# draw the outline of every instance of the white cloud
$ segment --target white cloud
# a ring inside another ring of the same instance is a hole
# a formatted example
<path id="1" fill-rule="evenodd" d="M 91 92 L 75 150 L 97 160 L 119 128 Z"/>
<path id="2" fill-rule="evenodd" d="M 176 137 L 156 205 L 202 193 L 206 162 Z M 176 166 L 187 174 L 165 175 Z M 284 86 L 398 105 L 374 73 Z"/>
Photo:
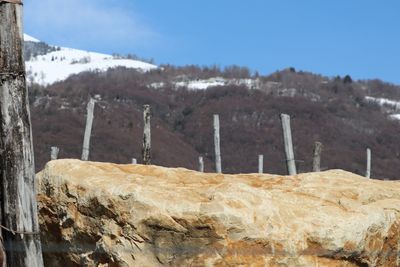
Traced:
<path id="1" fill-rule="evenodd" d="M 103 0 L 25 0 L 25 28 L 27 32 L 32 34 L 37 33 L 39 38 L 45 37 L 53 41 L 55 40 L 61 44 L 74 46 L 75 43 L 81 46 L 90 46 L 94 44 L 104 48 L 116 49 L 129 46 L 135 48 L 145 46 L 159 37 L 135 12 L 132 7 L 122 1 Z"/>

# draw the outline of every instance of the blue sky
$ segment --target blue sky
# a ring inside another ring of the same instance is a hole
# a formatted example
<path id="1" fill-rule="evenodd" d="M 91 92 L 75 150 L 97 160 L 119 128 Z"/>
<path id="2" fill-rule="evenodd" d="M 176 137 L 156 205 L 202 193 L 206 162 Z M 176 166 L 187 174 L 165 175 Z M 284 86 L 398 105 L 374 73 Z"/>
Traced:
<path id="1" fill-rule="evenodd" d="M 101 52 L 126 54 L 133 53 L 146 58 L 154 58 L 157 64 L 168 63 L 178 65 L 195 64 L 224 66 L 234 64 L 246 66 L 263 74 L 267 74 L 276 70 L 292 66 L 300 70 L 310 71 L 330 76 L 350 74 L 353 78 L 362 79 L 378 78 L 400 85 L 400 0 L 374 0 L 140 0 L 25 0 L 25 32 L 48 43 Z"/>

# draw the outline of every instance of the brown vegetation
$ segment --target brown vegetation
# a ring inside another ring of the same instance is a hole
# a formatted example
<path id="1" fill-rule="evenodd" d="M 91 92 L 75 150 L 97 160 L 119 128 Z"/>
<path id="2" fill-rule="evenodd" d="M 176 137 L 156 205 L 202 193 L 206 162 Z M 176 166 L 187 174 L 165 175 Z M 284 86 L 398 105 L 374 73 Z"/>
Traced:
<path id="1" fill-rule="evenodd" d="M 291 114 L 296 159 L 300 173 L 312 170 L 313 143 L 318 140 L 324 144 L 321 167 L 325 169 L 339 168 L 360 174 L 365 172 L 365 148 L 371 147 L 373 154 L 372 177 L 398 178 L 400 170 L 400 123 L 388 119 L 379 106 L 364 101 L 365 95 L 400 99 L 400 91 L 398 87 L 378 81 L 353 81 L 350 76 L 343 78 L 337 77 L 332 79 L 304 72 L 296 72 L 293 68 L 258 78 L 261 84 L 259 90 L 250 90 L 243 86 L 224 86 L 194 91 L 173 88 L 171 81 L 175 79 L 205 79 L 218 76 L 244 78 L 251 77 L 245 68 L 234 67 L 221 71 L 218 67 L 202 68 L 194 66 L 183 68 L 164 66 L 162 70 L 156 70 L 145 74 L 125 69 L 110 70 L 105 73 L 85 73 L 45 88 L 32 86 L 30 95 L 37 170 L 41 169 L 49 159 L 51 145 L 60 147 L 60 158 L 79 158 L 81 153 L 85 116 L 85 108 L 89 96 L 101 95 L 101 99 L 96 107 L 91 146 L 91 160 L 130 164 L 132 156 L 140 159 L 142 135 L 142 104 L 151 104 L 153 113 L 152 128 L 152 163 L 165 166 L 179 166 L 197 170 L 198 155 L 204 155 L 206 171 L 214 171 L 212 114 L 219 113 L 221 121 L 221 143 L 223 172 L 238 173 L 257 172 L 257 154 L 264 154 L 266 173 L 286 173 L 279 113 Z M 157 89 L 146 86 L 154 82 L 165 82 L 164 86 Z"/>

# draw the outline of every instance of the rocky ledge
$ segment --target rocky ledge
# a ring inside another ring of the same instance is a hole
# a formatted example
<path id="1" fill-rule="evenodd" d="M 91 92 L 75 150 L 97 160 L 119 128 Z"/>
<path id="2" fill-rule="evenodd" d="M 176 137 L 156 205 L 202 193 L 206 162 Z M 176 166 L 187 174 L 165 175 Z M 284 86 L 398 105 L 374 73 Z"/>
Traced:
<path id="1" fill-rule="evenodd" d="M 400 183 L 396 182 L 370 180 L 341 170 L 286 176 L 250 174 L 236 175 L 206 174 L 179 168 L 175 169 L 151 166 L 85 162 L 77 160 L 59 160 L 48 163 L 44 170 L 37 175 L 41 231 L 46 266 L 366 266 L 399 266 Z"/>

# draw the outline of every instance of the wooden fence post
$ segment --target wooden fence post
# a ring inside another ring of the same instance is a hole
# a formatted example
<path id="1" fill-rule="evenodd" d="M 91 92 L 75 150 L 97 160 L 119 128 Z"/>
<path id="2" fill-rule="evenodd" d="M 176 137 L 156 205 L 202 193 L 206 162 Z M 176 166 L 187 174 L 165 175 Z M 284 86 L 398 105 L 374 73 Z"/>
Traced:
<path id="1" fill-rule="evenodd" d="M 321 160 L 322 146 L 323 148 L 322 143 L 318 142 L 315 142 L 315 144 L 313 156 L 313 172 L 319 172 L 321 171 L 320 164 Z"/>
<path id="2" fill-rule="evenodd" d="M 369 148 L 368 147 L 366 151 L 367 153 L 367 158 L 366 173 L 366 178 L 371 178 L 371 149 Z"/>
<path id="3" fill-rule="evenodd" d="M 144 105 L 143 108 L 144 127 L 143 142 L 142 157 L 143 155 L 143 162 L 146 166 L 151 164 L 151 110 L 150 105 Z"/>
<path id="4" fill-rule="evenodd" d="M 202 156 L 200 156 L 199 159 L 199 172 L 204 172 L 204 160 Z"/>
<path id="5" fill-rule="evenodd" d="M 40 239 L 37 209 L 35 178 L 34 159 L 31 124 L 28 96 L 25 77 L 26 77 L 23 53 L 22 6 L 22 1 L 16 1 L 11 2 L 0 1 L 0 126 L 0 206 L 0 222 L 2 226 L 0 244 L 4 241 L 5 255 L 1 266 L 26 267 L 30 266 L 34 267 L 43 266 L 42 252 Z"/>
<path id="6" fill-rule="evenodd" d="M 58 159 L 59 149 L 58 147 L 51 147 L 51 160 L 56 160 Z"/>
<path id="7" fill-rule="evenodd" d="M 264 161 L 264 157 L 263 155 L 259 155 L 258 160 L 258 171 L 260 174 L 264 172 L 263 168 L 264 166 L 263 167 Z"/>
<path id="8" fill-rule="evenodd" d="M 214 140 L 215 152 L 215 156 L 216 172 L 218 173 L 222 173 L 221 155 L 220 146 L 220 128 L 219 115 L 215 114 L 213 115 L 214 129 Z"/>
<path id="9" fill-rule="evenodd" d="M 291 175 L 295 175 L 297 174 L 294 155 L 293 148 L 292 138 L 290 122 L 290 116 L 286 114 L 281 114 L 281 119 L 283 131 L 283 137 L 285 149 L 286 159 L 288 174 Z"/>
<path id="10" fill-rule="evenodd" d="M 80 158 L 84 161 L 86 161 L 89 159 L 90 141 L 92 129 L 94 114 L 95 100 L 91 97 L 90 100 L 87 105 L 87 114 L 86 125 L 85 129 L 83 147 L 82 154 L 82 158 Z"/>

